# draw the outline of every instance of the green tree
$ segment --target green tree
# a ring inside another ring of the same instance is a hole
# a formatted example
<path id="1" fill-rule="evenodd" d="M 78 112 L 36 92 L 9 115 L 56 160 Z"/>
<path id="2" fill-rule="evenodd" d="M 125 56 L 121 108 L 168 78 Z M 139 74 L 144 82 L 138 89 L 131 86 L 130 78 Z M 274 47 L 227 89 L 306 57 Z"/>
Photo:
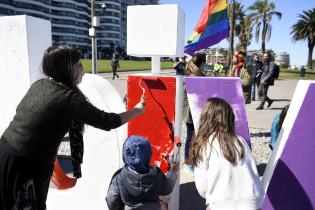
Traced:
<path id="1" fill-rule="evenodd" d="M 294 42 L 303 41 L 307 41 L 308 43 L 308 55 L 307 66 L 312 69 L 313 62 L 312 64 L 312 59 L 313 51 L 315 44 L 315 8 L 314 8 L 307 11 L 303 11 L 303 13 L 298 15 L 299 19 L 291 28 L 292 30 L 290 34 L 292 35 L 292 39 Z"/>
<path id="2" fill-rule="evenodd" d="M 229 31 L 229 61 L 228 59 L 229 64 L 229 68 L 231 63 L 233 52 L 234 54 L 234 33 L 237 36 L 240 30 L 239 22 L 245 15 L 244 8 L 242 4 L 241 4 L 236 0 L 231 0 L 228 6 L 229 23 L 230 29 L 234 29 Z"/>
<path id="3" fill-rule="evenodd" d="M 252 32 L 253 28 L 252 20 L 251 17 L 247 16 L 241 20 L 239 26 L 240 24 L 240 29 L 238 37 L 239 38 L 239 42 L 236 47 L 236 49 L 243 49 L 246 51 L 247 51 L 247 47 L 251 44 L 251 41 L 253 36 Z"/>
<path id="4" fill-rule="evenodd" d="M 280 20 L 282 16 L 282 12 L 275 11 L 275 6 L 276 7 L 274 3 L 267 0 L 256 0 L 253 5 L 251 5 L 248 9 L 252 12 L 249 14 L 252 19 L 253 17 L 254 24 L 256 27 L 255 34 L 256 42 L 258 42 L 260 34 L 260 30 L 261 32 L 262 51 L 265 52 L 266 46 L 266 41 L 269 41 L 271 36 L 272 31 L 272 27 L 271 23 L 272 19 L 273 16 L 277 16 Z"/>

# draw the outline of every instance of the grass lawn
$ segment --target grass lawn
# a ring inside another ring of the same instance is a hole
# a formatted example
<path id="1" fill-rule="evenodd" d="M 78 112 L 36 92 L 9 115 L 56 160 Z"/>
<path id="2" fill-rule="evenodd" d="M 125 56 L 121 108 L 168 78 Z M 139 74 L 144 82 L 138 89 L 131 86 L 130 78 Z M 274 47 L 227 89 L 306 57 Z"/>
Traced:
<path id="1" fill-rule="evenodd" d="M 300 71 L 298 70 L 293 70 L 285 69 L 281 68 L 280 71 L 279 79 L 283 79 L 296 80 L 315 80 L 315 71 L 313 70 L 307 69 L 306 72 L 305 77 L 300 77 Z"/>
<path id="2" fill-rule="evenodd" d="M 118 68 L 118 72 L 121 71 L 128 71 L 143 70 L 147 70 L 151 69 L 151 61 L 135 61 L 125 60 L 121 60 L 119 62 L 120 64 L 120 68 Z M 98 60 L 97 62 L 97 66 L 96 68 L 98 73 L 112 72 L 111 65 L 111 60 Z M 82 59 L 81 61 L 85 72 L 91 72 L 92 65 L 91 63 L 91 59 Z M 172 68 L 172 67 L 174 63 L 173 62 L 165 61 L 166 62 L 161 62 L 161 69 L 165 69 Z"/>

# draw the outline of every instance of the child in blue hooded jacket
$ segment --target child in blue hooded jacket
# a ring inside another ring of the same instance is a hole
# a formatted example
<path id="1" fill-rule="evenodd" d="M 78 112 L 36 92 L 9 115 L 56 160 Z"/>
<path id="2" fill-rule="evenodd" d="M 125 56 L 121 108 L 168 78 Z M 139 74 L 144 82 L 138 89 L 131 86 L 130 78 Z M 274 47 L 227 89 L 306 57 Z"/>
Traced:
<path id="1" fill-rule="evenodd" d="M 125 142 L 123 146 L 123 159 L 125 166 L 118 170 L 113 176 L 107 193 L 106 200 L 109 210 L 146 210 L 144 209 L 161 210 L 159 195 L 167 195 L 171 193 L 175 184 L 177 177 L 176 173 L 180 167 L 177 163 L 173 165 L 166 176 L 157 166 L 150 166 L 150 162 L 152 154 L 151 144 L 144 137 L 138 136 L 130 136 Z"/>

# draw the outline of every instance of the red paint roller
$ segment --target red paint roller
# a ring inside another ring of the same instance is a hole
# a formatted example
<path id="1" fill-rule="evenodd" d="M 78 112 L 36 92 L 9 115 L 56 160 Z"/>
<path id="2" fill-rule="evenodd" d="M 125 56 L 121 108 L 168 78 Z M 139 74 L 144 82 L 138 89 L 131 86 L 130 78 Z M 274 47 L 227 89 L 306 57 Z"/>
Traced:
<path id="1" fill-rule="evenodd" d="M 153 76 L 154 77 L 150 77 L 140 78 L 139 82 L 139 86 L 142 90 L 142 96 L 140 97 L 144 98 L 145 92 L 145 88 L 141 85 L 142 81 L 143 81 L 147 82 L 145 81 L 161 82 L 159 79 L 159 77 Z"/>

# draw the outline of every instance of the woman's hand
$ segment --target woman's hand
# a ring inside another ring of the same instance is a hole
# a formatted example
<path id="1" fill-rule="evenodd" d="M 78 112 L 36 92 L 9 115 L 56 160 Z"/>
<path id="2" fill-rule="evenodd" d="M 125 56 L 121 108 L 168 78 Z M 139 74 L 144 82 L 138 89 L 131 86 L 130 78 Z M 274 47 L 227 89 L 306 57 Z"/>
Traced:
<path id="1" fill-rule="evenodd" d="M 146 106 L 145 100 L 144 96 L 141 96 L 140 101 L 139 100 L 138 104 L 135 105 L 134 109 L 138 115 L 140 115 L 144 114 Z"/>
<path id="2" fill-rule="evenodd" d="M 121 119 L 121 125 L 122 125 L 128 122 L 138 116 L 143 114 L 145 112 L 145 108 L 146 106 L 144 97 L 141 97 L 141 98 L 138 104 L 136 104 L 134 108 L 125 112 L 119 114 L 119 115 Z"/>

